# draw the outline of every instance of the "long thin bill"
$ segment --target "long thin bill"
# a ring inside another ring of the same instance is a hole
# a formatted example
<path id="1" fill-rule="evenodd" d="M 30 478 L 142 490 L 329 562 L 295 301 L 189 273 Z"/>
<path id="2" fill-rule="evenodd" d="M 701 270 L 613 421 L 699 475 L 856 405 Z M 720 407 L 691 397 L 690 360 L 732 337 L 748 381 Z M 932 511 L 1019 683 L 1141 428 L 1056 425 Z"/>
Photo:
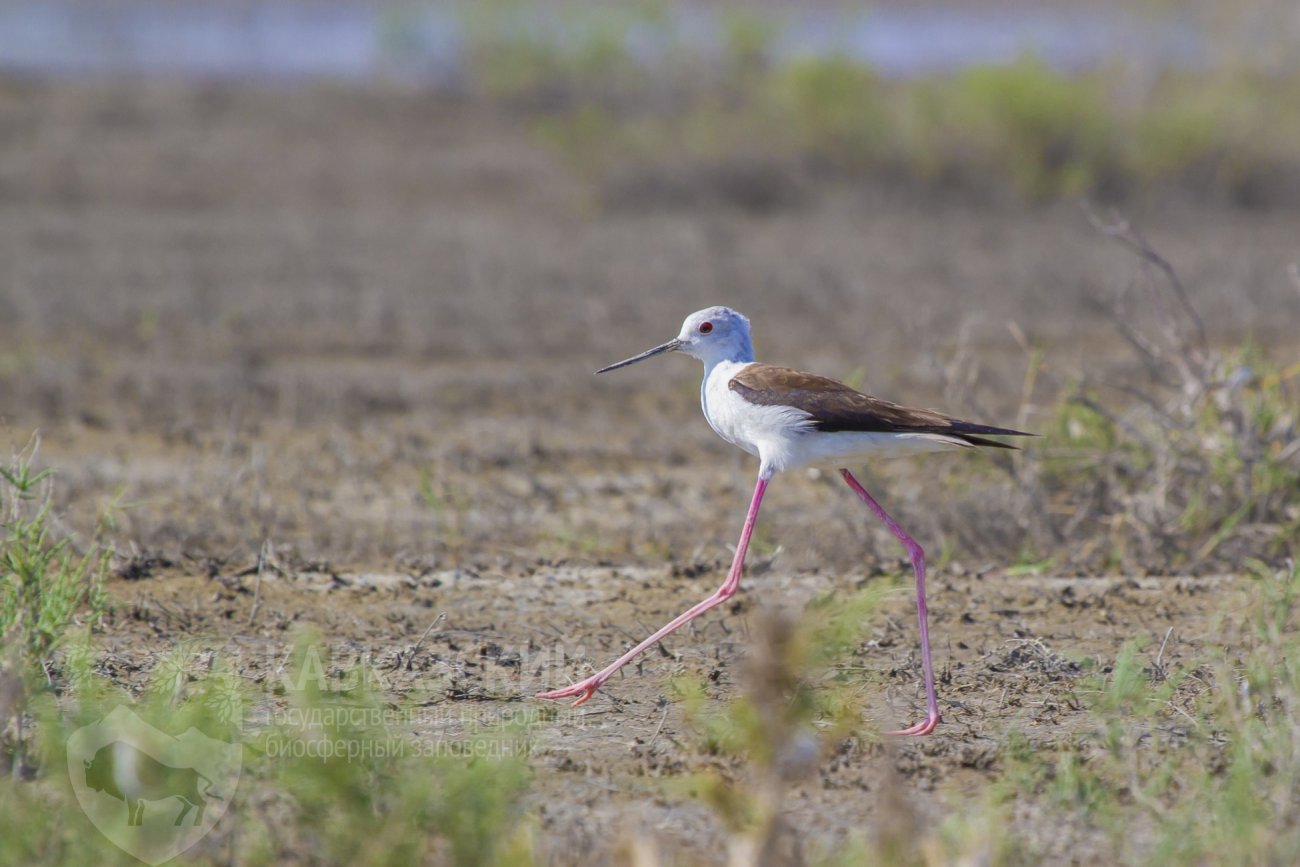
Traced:
<path id="1" fill-rule="evenodd" d="M 624 367 L 662 353 L 679 349 L 683 343 L 680 339 L 674 339 L 635 356 L 599 369 L 595 373 L 600 374 Z"/>

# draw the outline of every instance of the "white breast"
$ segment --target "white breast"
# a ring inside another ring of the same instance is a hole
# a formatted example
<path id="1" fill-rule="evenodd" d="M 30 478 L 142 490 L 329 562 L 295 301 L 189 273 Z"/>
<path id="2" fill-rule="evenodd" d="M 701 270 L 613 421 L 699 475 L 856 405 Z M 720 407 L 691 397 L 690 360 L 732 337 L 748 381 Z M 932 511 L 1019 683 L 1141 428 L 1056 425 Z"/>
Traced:
<path id="1" fill-rule="evenodd" d="M 790 407 L 757 405 L 747 402 L 729 387 L 730 380 L 752 362 L 724 362 L 717 364 L 707 371 L 701 389 L 702 409 L 711 427 L 723 439 L 758 457 L 778 471 L 789 468 L 794 457 L 792 449 L 803 434 L 812 429 L 807 413 Z"/>

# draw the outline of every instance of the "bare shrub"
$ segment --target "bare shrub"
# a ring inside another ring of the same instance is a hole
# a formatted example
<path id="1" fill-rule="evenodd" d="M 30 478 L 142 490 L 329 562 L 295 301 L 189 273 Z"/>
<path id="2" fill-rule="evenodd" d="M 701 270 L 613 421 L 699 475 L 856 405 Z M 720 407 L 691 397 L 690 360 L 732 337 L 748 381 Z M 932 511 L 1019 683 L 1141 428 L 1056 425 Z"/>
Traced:
<path id="1" fill-rule="evenodd" d="M 1089 570 L 1113 566 L 1168 572 L 1175 570 L 1199 572 L 1238 568 L 1246 556 L 1271 561 L 1296 552 L 1300 517 L 1300 432 L 1297 415 L 1299 367 L 1278 368 L 1257 347 L 1215 348 L 1175 269 L 1132 224 L 1114 215 L 1106 219 L 1085 208 L 1091 226 L 1140 258 L 1142 273 L 1104 306 L 1118 333 L 1131 350 L 1140 372 L 1121 381 L 1100 382 L 1088 375 L 1066 387 L 1055 410 L 1051 433 L 1056 443 L 1044 451 L 1039 480 L 1050 506 L 1033 518 L 1054 525 L 1069 540 L 1084 521 L 1094 525 L 1092 538 L 1068 551 L 1061 560 Z"/>

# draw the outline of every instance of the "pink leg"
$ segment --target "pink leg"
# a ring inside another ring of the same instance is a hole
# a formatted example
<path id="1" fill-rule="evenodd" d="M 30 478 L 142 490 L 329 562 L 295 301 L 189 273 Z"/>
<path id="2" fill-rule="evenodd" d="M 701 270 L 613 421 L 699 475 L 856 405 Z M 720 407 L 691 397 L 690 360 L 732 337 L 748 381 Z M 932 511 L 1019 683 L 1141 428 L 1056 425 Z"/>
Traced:
<path id="1" fill-rule="evenodd" d="M 768 471 L 761 471 L 727 579 L 714 594 L 684 612 L 601 671 L 585 680 L 563 689 L 540 693 L 535 697 L 543 699 L 555 699 L 578 696 L 573 706 L 578 706 L 590 699 L 597 689 L 617 671 L 641 653 L 672 632 L 733 596 L 738 590 L 744 561 L 759 509 L 770 474 Z"/>
<path id="2" fill-rule="evenodd" d="M 927 696 L 928 714 L 925 721 L 889 734 L 909 736 L 929 734 L 934 730 L 940 719 L 939 715 L 928 630 L 925 590 L 925 562 L 923 549 L 884 510 L 847 469 L 840 469 L 841 474 L 846 482 L 871 510 L 903 544 L 909 555 L 915 575 L 919 629 L 921 642 L 923 671 Z"/>

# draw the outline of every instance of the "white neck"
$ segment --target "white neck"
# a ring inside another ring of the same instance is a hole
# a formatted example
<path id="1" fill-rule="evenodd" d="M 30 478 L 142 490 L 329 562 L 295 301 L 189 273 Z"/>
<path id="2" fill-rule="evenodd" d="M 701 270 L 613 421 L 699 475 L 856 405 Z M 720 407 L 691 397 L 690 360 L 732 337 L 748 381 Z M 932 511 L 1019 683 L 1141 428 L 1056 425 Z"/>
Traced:
<path id="1" fill-rule="evenodd" d="M 723 362 L 732 362 L 740 364 L 751 363 L 755 361 L 755 355 L 751 339 L 748 334 L 738 334 L 729 339 L 724 343 L 708 347 L 712 350 L 706 356 L 698 356 L 704 365 L 706 378 L 714 367 Z"/>
<path id="2" fill-rule="evenodd" d="M 749 364 L 753 363 L 753 359 L 745 360 L 737 360 L 721 357 L 705 362 L 702 387 L 707 387 L 711 377 L 716 373 L 728 380 Z"/>

